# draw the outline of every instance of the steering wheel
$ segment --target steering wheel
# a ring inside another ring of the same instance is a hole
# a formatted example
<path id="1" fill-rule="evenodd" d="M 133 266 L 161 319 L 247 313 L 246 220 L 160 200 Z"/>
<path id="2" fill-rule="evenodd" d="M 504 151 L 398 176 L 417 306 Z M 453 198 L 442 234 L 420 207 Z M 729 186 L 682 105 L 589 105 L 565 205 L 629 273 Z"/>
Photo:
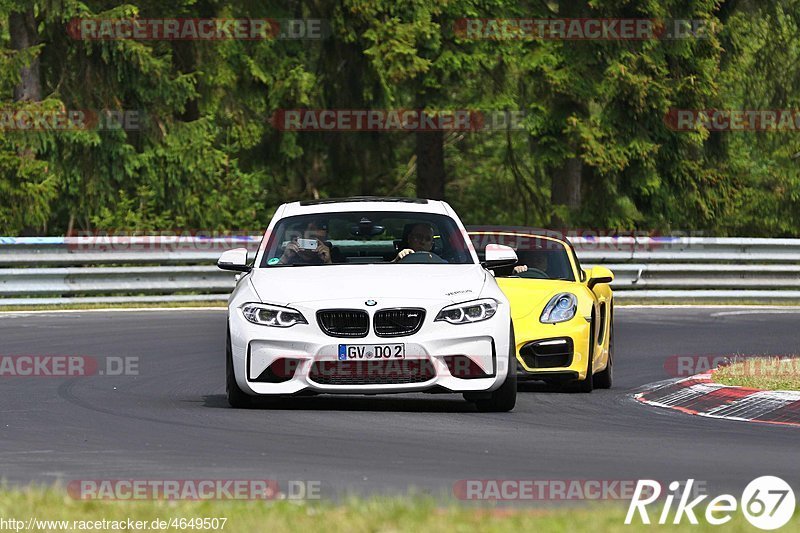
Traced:
<path id="1" fill-rule="evenodd" d="M 536 279 L 548 279 L 551 277 L 547 273 L 539 269 L 531 267 L 529 266 L 527 270 L 516 275 L 523 277 L 530 277 L 524 274 L 534 274 L 534 276 L 530 276 L 531 278 Z"/>
<path id="2" fill-rule="evenodd" d="M 439 264 L 448 263 L 446 261 L 436 254 L 432 252 L 415 252 L 409 254 L 397 261 L 398 264 L 404 263 L 407 264 Z"/>

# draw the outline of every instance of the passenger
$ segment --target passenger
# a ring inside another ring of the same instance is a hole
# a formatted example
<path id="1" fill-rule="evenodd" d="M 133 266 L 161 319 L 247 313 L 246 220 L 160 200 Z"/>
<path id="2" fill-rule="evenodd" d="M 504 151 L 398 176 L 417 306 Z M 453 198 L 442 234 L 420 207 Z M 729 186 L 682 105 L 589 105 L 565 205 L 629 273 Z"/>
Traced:
<path id="1" fill-rule="evenodd" d="M 302 248 L 299 245 L 296 238 L 287 245 L 280 259 L 279 264 L 287 265 L 298 264 L 307 265 L 330 264 L 341 261 L 338 260 L 338 251 L 327 241 L 328 235 L 328 231 L 327 222 L 319 220 L 308 222 L 303 232 L 303 239 L 313 239 L 317 241 L 317 245 L 316 249 L 310 250 Z"/>

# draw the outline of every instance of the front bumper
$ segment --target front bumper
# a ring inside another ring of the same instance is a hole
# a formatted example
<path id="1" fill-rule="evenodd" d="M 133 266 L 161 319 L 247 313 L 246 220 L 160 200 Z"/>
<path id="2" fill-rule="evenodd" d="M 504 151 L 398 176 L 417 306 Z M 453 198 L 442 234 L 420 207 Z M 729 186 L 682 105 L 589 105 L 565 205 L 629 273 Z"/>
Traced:
<path id="1" fill-rule="evenodd" d="M 310 318 L 308 325 L 296 325 L 289 328 L 277 328 L 252 324 L 243 318 L 239 309 L 232 306 L 228 309 L 234 374 L 240 389 L 252 395 L 286 395 L 307 392 L 349 394 L 376 394 L 433 391 L 442 392 L 480 392 L 496 390 L 505 380 L 509 367 L 509 320 L 507 306 L 503 306 L 493 318 L 474 324 L 454 325 L 426 319 L 420 330 L 412 335 L 388 338 L 376 336 L 373 332 L 362 338 L 344 338 L 327 336 Z M 339 360 L 339 345 L 392 344 L 405 344 L 405 358 L 386 362 L 374 360 L 346 361 L 346 365 Z"/>
<path id="2" fill-rule="evenodd" d="M 532 319 L 515 321 L 516 341 L 516 356 L 518 379 L 535 379 L 572 380 L 585 379 L 590 348 L 590 324 L 583 317 L 577 316 L 572 320 L 557 324 L 543 324 Z"/>

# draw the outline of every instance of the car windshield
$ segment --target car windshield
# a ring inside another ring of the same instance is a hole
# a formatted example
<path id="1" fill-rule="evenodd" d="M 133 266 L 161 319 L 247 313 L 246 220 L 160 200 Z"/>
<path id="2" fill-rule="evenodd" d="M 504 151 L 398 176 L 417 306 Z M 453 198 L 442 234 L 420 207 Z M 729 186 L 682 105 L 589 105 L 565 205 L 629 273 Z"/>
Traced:
<path id="1" fill-rule="evenodd" d="M 575 281 L 573 270 L 570 262 L 567 248 L 563 243 L 553 240 L 531 235 L 496 233 L 476 233 L 469 234 L 481 260 L 485 258 L 485 249 L 487 244 L 499 244 L 509 246 L 515 249 L 518 259 L 517 265 L 527 267 L 527 270 L 510 268 L 495 269 L 495 276 L 500 277 L 515 277 L 533 279 L 555 279 L 571 281 Z"/>
<path id="2" fill-rule="evenodd" d="M 260 267 L 307 266 L 333 264 L 469 264 L 474 262 L 465 239 L 454 220 L 447 216 L 427 213 L 397 212 L 336 212 L 288 217 L 279 221 L 269 237 Z"/>

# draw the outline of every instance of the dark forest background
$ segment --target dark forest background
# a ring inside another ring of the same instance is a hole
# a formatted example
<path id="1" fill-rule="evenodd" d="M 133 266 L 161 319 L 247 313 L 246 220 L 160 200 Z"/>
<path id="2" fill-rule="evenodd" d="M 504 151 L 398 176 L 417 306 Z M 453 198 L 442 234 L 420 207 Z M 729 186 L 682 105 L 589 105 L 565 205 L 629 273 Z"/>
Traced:
<path id="1" fill-rule="evenodd" d="M 670 109 L 800 109 L 800 0 L 596 0 L 584 1 L 424 0 L 168 1 L 104 2 L 0 0 L 0 96 L 3 110 L 114 109 L 141 110 L 144 119 L 140 130 L 0 132 L 0 235 L 58 235 L 77 231 L 200 228 L 207 230 L 262 229 L 278 204 L 289 200 L 355 195 L 389 195 L 445 198 L 468 224 L 502 224 L 659 231 L 692 230 L 723 236 L 800 236 L 800 134 L 789 132 L 710 132 L 701 126 L 687 133 L 670 130 L 663 120 Z M 268 119 L 277 109 L 514 109 L 525 112 L 522 130 L 462 132 L 279 132 Z M 78 40 L 66 32 L 74 18 L 308 18 L 325 20 L 329 30 L 323 39 L 187 41 Z M 463 17 L 695 19 L 705 21 L 715 30 L 704 38 L 631 41 L 473 40 L 453 30 Z"/>

